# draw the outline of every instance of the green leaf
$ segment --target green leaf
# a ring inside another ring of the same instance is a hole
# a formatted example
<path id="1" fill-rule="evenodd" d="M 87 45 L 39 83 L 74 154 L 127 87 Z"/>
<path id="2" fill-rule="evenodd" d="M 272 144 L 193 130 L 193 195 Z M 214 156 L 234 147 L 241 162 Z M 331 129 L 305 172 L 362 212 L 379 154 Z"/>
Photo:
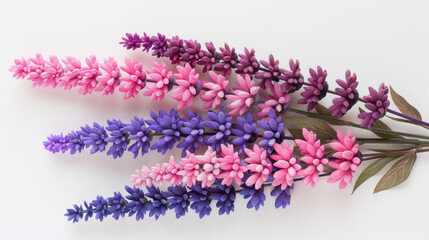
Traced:
<path id="1" fill-rule="evenodd" d="M 392 166 L 390 170 L 384 175 L 378 183 L 374 190 L 374 194 L 375 193 L 392 188 L 399 185 L 407 179 L 409 175 L 416 160 L 416 154 L 414 153 L 409 153 L 404 156 Z"/>
<path id="2" fill-rule="evenodd" d="M 289 121 L 300 129 L 305 128 L 310 131 L 312 131 L 316 134 L 317 134 L 318 139 L 322 140 L 331 140 L 336 138 L 336 131 L 329 125 L 325 122 L 319 119 L 314 118 L 300 117 L 288 117 L 287 120 Z"/>
<path id="3" fill-rule="evenodd" d="M 388 163 L 397 158 L 399 157 L 397 156 L 386 156 L 375 161 L 366 168 L 363 171 L 359 176 L 354 185 L 353 191 L 352 194 L 353 194 L 355 190 L 367 180 L 376 174 L 384 168 Z"/>
<path id="4" fill-rule="evenodd" d="M 377 131 L 377 129 L 380 129 L 388 131 L 392 131 L 392 129 L 386 124 L 379 119 L 373 124 L 373 128 L 371 130 L 373 133 L 380 137 L 385 139 L 396 138 L 402 138 L 403 140 L 403 137 L 397 134 L 384 133 L 384 132 Z M 359 107 L 359 109 L 360 113 L 366 112 L 364 110 Z"/>
<path id="5" fill-rule="evenodd" d="M 416 147 L 408 147 L 410 148 L 396 149 L 374 149 L 370 148 L 372 149 L 366 149 L 368 150 L 376 152 L 386 153 L 388 152 L 392 152 L 403 151 L 410 150 Z"/>
<path id="6" fill-rule="evenodd" d="M 297 128 L 288 128 L 288 130 L 294 138 L 303 139 L 303 137 L 302 130 Z"/>
<path id="7" fill-rule="evenodd" d="M 420 120 L 422 120 L 421 114 L 419 113 L 417 109 L 410 104 L 400 95 L 395 92 L 391 86 L 390 85 L 390 90 L 391 96 L 393 101 L 400 111 L 400 112 L 404 114 Z"/>
<path id="8" fill-rule="evenodd" d="M 331 117 L 336 119 L 325 119 L 325 121 L 331 124 L 336 125 L 348 125 L 347 123 L 342 120 L 338 119 L 337 119 L 334 117 L 332 117 L 332 112 L 330 112 L 327 108 L 320 104 L 316 105 L 315 109 L 318 114 L 321 115 Z"/>

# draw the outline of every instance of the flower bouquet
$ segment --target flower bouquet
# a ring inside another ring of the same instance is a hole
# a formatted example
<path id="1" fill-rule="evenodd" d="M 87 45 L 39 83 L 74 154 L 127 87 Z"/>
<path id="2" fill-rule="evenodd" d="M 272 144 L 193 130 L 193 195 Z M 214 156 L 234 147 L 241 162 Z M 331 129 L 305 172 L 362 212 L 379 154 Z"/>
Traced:
<path id="1" fill-rule="evenodd" d="M 238 53 L 227 44 L 217 49 L 211 41 L 202 44 L 194 40 L 184 40 L 176 36 L 169 38 L 162 34 L 151 36 L 145 34 L 126 34 L 119 43 L 129 50 L 141 49 L 160 59 L 149 69 L 143 69 L 143 65 L 135 59 L 126 59 L 121 67 L 111 56 L 99 62 L 95 56 L 86 57 L 84 66 L 75 56 L 59 60 L 55 55 L 45 59 L 40 54 L 28 59 L 16 59 L 10 70 L 14 77 L 31 80 L 34 86 L 62 87 L 66 90 L 78 88 L 77 92 L 84 95 L 99 92 L 103 95 L 113 94 L 116 88 L 123 93 L 125 100 L 136 97 L 140 92 L 151 101 L 164 101 L 169 94 L 178 103 L 177 111 L 173 105 L 170 111 L 151 111 L 149 120 L 138 116 L 128 120 L 111 119 L 104 124 L 88 124 L 66 133 L 51 134 L 43 144 L 46 150 L 56 153 L 78 154 L 90 147 L 90 154 L 106 152 L 109 157 L 120 158 L 130 151 L 136 159 L 155 149 L 164 156 L 174 148 L 181 149 L 181 156 L 172 155 L 154 166 L 142 166 L 129 175 L 132 186 L 125 186 L 125 192 L 115 192 L 109 197 L 98 196 L 93 200 L 66 210 L 65 216 L 72 222 L 94 218 L 101 221 L 109 216 L 117 220 L 126 216 L 141 220 L 146 216 L 158 218 L 173 209 L 177 218 L 184 216 L 190 209 L 202 217 L 209 215 L 216 206 L 220 215 L 232 213 L 237 194 L 249 200 L 246 208 L 258 210 L 264 203 L 268 193 L 275 198 L 275 208 L 289 206 L 293 187 L 312 186 L 326 177 L 328 183 L 339 183 L 340 190 L 353 183 L 353 176 L 363 161 L 371 161 L 354 182 L 353 192 L 362 184 L 382 170 L 388 168 L 374 189 L 374 193 L 389 189 L 403 183 L 410 174 L 418 153 L 429 151 L 429 136 L 393 130 L 380 119 L 383 117 L 428 129 L 429 123 L 423 121 L 419 111 L 391 88 L 383 84 L 360 97 L 356 74 L 346 69 L 344 78 L 337 79 L 335 88 L 329 87 L 327 70 L 319 66 L 309 69 L 308 74 L 301 72 L 299 61 L 291 59 L 285 69 L 272 54 L 267 60 L 258 60 L 253 49 L 245 48 L 243 53 Z M 361 105 L 355 120 L 346 120 L 343 116 L 356 105 Z M 330 107 L 324 107 L 319 101 L 325 98 L 333 99 Z M 191 111 L 188 107 L 202 103 L 204 111 Z M 357 131 L 365 133 L 373 133 L 375 137 L 354 137 Z M 176 67 L 170 69 L 164 61 L 169 61 Z M 390 98 L 399 110 L 394 110 L 389 97 L 390 91 Z"/>

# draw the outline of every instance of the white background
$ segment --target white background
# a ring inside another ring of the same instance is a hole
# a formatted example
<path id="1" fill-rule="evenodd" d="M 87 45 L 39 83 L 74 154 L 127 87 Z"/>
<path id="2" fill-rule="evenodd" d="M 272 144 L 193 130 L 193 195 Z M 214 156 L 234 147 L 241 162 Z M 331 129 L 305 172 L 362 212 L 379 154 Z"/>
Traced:
<path id="1" fill-rule="evenodd" d="M 0 182 L 1 186 L 0 209 L 0 239 L 228 239 L 232 238 L 301 239 L 404 239 L 428 239 L 429 192 L 428 188 L 429 154 L 420 154 L 409 179 L 404 184 L 391 190 L 373 195 L 372 191 L 381 173 L 367 182 L 351 196 L 352 185 L 341 191 L 334 184 L 327 184 L 324 178 L 314 189 L 297 184 L 292 197 L 292 204 L 285 209 L 274 209 L 272 197 L 267 197 L 266 206 L 256 212 L 245 207 L 247 202 L 238 197 L 235 211 L 228 216 L 211 216 L 200 220 L 192 212 L 177 221 L 171 212 L 157 221 L 149 219 L 139 222 L 129 218 L 116 221 L 109 219 L 101 223 L 94 220 L 72 224 L 63 216 L 65 209 L 101 194 L 106 196 L 123 189 L 134 170 L 142 165 L 167 160 L 169 156 L 163 156 L 153 153 L 135 160 L 128 153 L 124 158 L 115 160 L 102 154 L 54 155 L 44 150 L 42 143 L 49 133 L 67 132 L 92 121 L 104 123 L 106 119 L 119 118 L 126 121 L 135 115 L 147 118 L 149 109 L 168 109 L 171 103 L 151 104 L 143 95 L 128 101 L 122 100 L 122 93 L 116 92 L 114 96 L 102 97 L 97 93 L 90 96 L 78 95 L 76 89 L 69 92 L 58 89 L 32 88 L 30 81 L 14 80 L 8 70 L 14 58 L 34 56 L 38 51 L 46 57 L 54 54 L 61 58 L 70 55 L 83 59 L 90 54 L 96 54 L 99 59 L 109 56 L 115 57 L 122 65 L 124 57 L 136 57 L 149 67 L 153 58 L 144 53 L 127 51 L 117 43 L 126 32 L 176 34 L 186 39 L 196 39 L 201 42 L 212 41 L 218 46 L 226 42 L 242 53 L 244 46 L 255 48 L 258 59 L 266 59 L 271 52 L 286 69 L 289 58 L 300 59 L 303 75 L 308 76 L 308 68 L 320 65 L 328 70 L 328 78 L 333 88 L 335 79 L 342 78 L 347 68 L 358 74 L 360 94 L 366 94 L 368 86 L 378 86 L 382 81 L 390 84 L 420 110 L 425 120 L 429 120 L 429 111 L 427 107 L 429 52 L 429 3 L 425 1 L 240 1 L 90 1 L 86 0 L 60 1 L 0 1 L 0 46 L 1 106 Z M 404 131 L 420 131 L 421 129 L 392 124 Z"/>

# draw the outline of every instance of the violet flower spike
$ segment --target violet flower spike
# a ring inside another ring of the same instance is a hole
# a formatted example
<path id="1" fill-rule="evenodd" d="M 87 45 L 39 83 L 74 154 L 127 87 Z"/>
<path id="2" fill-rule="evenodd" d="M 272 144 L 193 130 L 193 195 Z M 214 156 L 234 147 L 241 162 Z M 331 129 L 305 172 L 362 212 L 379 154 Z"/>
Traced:
<path id="1" fill-rule="evenodd" d="M 236 53 L 234 48 L 231 49 L 228 45 L 228 44 L 225 43 L 224 48 L 220 47 L 220 51 L 218 54 L 221 60 L 219 63 L 215 64 L 214 69 L 216 71 L 220 71 L 222 75 L 227 76 L 225 75 L 230 75 L 232 70 L 231 69 L 236 67 L 236 65 L 238 62 L 238 57 Z"/>
<path id="2" fill-rule="evenodd" d="M 341 88 L 336 88 L 335 91 L 340 97 L 335 98 L 332 102 L 334 104 L 328 110 L 332 112 L 332 116 L 340 118 L 349 110 L 354 106 L 358 100 L 359 95 L 357 90 L 358 82 L 356 81 L 357 77 L 355 73 L 352 75 L 350 71 L 351 70 L 347 70 L 345 76 L 345 81 L 338 79 L 336 81 Z"/>
<path id="3" fill-rule="evenodd" d="M 216 64 L 218 57 L 218 52 L 217 54 L 216 49 L 214 46 L 212 42 L 206 42 L 205 45 L 206 45 L 207 51 L 202 50 L 203 54 L 203 56 L 197 64 L 203 66 L 203 72 L 206 72 L 212 70 L 213 66 Z"/>
<path id="4" fill-rule="evenodd" d="M 278 78 L 285 81 L 286 82 L 282 84 L 282 88 L 283 86 L 285 92 L 291 93 L 296 91 L 300 89 L 302 86 L 304 82 L 303 76 L 300 73 L 299 62 L 297 59 L 294 63 L 293 59 L 290 59 L 289 64 L 291 70 L 290 71 L 282 69 L 279 71 L 283 74 Z"/>
<path id="5" fill-rule="evenodd" d="M 157 36 L 152 36 L 151 40 L 152 44 L 152 56 L 161 57 L 163 57 L 165 52 L 166 52 L 168 47 L 168 43 L 166 38 L 165 35 L 158 33 Z"/>
<path id="6" fill-rule="evenodd" d="M 201 49 L 201 44 L 194 40 L 184 40 L 186 49 L 184 53 L 180 55 L 182 56 L 181 61 L 189 63 L 192 67 L 194 69 L 197 63 L 204 55 L 204 54 Z"/>
<path id="7" fill-rule="evenodd" d="M 275 60 L 272 54 L 270 54 L 269 58 L 269 62 L 262 60 L 259 62 L 268 70 L 266 71 L 260 71 L 255 74 L 255 77 L 262 80 L 260 84 L 258 85 L 263 89 L 270 88 L 272 85 L 272 81 L 274 81 L 278 82 L 280 78 L 278 78 L 281 74 L 279 66 L 279 60 Z"/>
<path id="8" fill-rule="evenodd" d="M 251 48 L 250 52 L 246 47 L 245 50 L 245 54 L 239 54 L 240 60 L 241 61 L 237 64 L 237 68 L 236 73 L 239 74 L 247 74 L 252 75 L 256 73 L 258 71 L 259 67 L 259 63 L 255 56 L 255 50 Z"/>
<path id="9" fill-rule="evenodd" d="M 168 50 L 164 53 L 164 57 L 168 57 L 170 60 L 172 64 L 179 64 L 181 61 L 181 57 L 186 51 L 184 45 L 184 40 L 181 39 L 177 36 L 175 36 L 170 39 L 167 39 L 168 43 Z"/>
<path id="10" fill-rule="evenodd" d="M 326 83 L 327 72 L 328 71 L 324 70 L 319 66 L 317 68 L 317 72 L 313 69 L 310 68 L 309 71 L 311 77 L 308 78 L 309 83 L 310 81 L 311 86 L 306 86 L 304 87 L 304 91 L 301 93 L 302 99 L 298 100 L 299 105 L 300 104 L 308 104 L 307 109 L 309 111 L 311 111 L 316 105 L 317 107 L 318 102 L 326 96 L 329 87 L 327 81 Z"/>
<path id="11" fill-rule="evenodd" d="M 370 129 L 375 122 L 380 118 L 381 118 L 385 115 L 386 111 L 390 104 L 388 97 L 389 88 L 382 83 L 379 87 L 378 93 L 374 88 L 370 87 L 369 88 L 370 95 L 362 97 L 367 101 L 364 106 L 371 112 L 364 112 L 359 114 L 358 117 L 363 120 L 360 126 L 366 126 Z"/>
<path id="12" fill-rule="evenodd" d="M 136 33 L 134 35 L 130 33 L 126 33 L 126 37 L 123 37 L 120 39 L 124 40 L 118 43 L 122 44 L 127 50 L 131 49 L 134 50 L 141 47 L 143 41 L 140 36 Z"/>

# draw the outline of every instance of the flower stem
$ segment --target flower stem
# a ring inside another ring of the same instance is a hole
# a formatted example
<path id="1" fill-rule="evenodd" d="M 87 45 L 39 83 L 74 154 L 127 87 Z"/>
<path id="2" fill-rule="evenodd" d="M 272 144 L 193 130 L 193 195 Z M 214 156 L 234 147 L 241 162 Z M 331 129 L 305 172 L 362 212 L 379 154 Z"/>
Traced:
<path id="1" fill-rule="evenodd" d="M 407 119 L 420 125 L 427 126 L 429 127 L 429 123 L 426 122 L 409 116 L 396 111 L 388 108 L 387 110 L 386 108 L 386 111 L 397 116 Z"/>
<path id="2" fill-rule="evenodd" d="M 363 129 L 369 130 L 368 128 L 360 126 L 361 125 L 348 121 L 339 119 L 334 117 L 323 115 L 318 114 L 310 112 L 308 112 L 293 108 L 289 108 L 289 111 L 292 112 L 299 114 L 308 116 L 310 117 L 322 119 L 331 121 L 332 122 L 337 122 L 338 124 L 342 124 L 353 127 Z M 390 134 L 413 137 L 423 139 L 429 139 L 429 137 L 427 136 L 415 134 L 401 132 L 375 128 L 370 129 L 375 133 Z"/>

